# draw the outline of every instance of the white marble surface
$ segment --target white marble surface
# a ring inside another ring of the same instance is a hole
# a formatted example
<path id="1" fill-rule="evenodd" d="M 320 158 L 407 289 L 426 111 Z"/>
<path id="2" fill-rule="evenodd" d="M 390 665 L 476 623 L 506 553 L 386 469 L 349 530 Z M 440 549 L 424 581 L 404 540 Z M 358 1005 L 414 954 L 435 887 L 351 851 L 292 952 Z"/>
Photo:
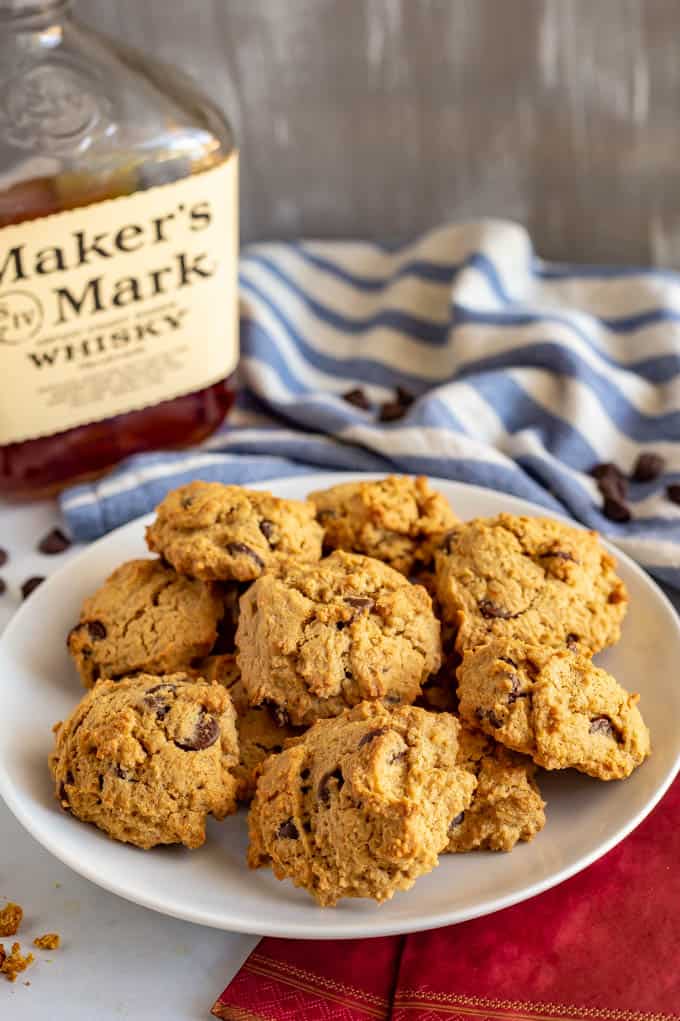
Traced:
<path id="1" fill-rule="evenodd" d="M 60 931 L 63 947 L 52 953 L 36 951 L 37 962 L 13 984 L 0 980 L 0 1018 L 10 1021 L 33 1021 L 38 1018 L 101 1021 L 128 1019 L 132 1021 L 208 1021 L 210 1007 L 255 944 L 255 938 L 217 931 L 161 916 L 106 893 L 63 866 L 26 834 L 0 800 L 0 908 L 8 898 L 24 906 L 25 917 L 19 937 L 27 947 L 35 936 L 48 931 Z M 4 628 L 21 601 L 20 584 L 31 575 L 47 575 L 77 553 L 77 548 L 50 558 L 35 551 L 36 543 L 52 527 L 60 523 L 56 506 L 48 502 L 25 507 L 0 505 L 0 544 L 11 557 L 0 573 L 9 588 L 0 598 L 0 630 Z"/>

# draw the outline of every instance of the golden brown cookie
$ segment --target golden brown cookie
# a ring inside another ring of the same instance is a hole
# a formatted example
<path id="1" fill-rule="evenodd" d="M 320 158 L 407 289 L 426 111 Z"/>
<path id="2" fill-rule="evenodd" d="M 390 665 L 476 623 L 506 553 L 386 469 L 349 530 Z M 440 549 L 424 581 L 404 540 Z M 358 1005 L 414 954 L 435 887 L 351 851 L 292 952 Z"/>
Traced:
<path id="1" fill-rule="evenodd" d="M 291 558 L 296 562 L 313 561 L 320 559 L 323 530 L 316 522 L 314 506 L 308 502 L 280 499 L 267 492 L 249 490 L 244 487 L 196 481 L 170 492 L 156 509 L 156 521 L 146 529 L 146 538 L 149 549 L 162 555 L 181 574 L 206 580 L 223 580 L 250 581 Z"/>
<path id="2" fill-rule="evenodd" d="M 627 601 L 626 589 L 614 570 L 616 561 L 603 549 L 595 532 L 582 530 L 552 519 L 523 517 L 501 514 L 493 518 L 474 520 L 452 528 L 436 556 L 437 595 L 445 616 L 458 628 L 457 647 L 460 653 L 495 638 L 518 639 L 539 645 L 573 649 L 590 655 L 618 640 Z"/>
<path id="3" fill-rule="evenodd" d="M 320 721 L 289 749 L 264 761 L 249 818 L 249 866 L 271 865 L 278 879 L 288 878 L 311 893 L 321 905 L 334 905 L 343 897 L 371 897 L 380 902 L 413 885 L 416 878 L 437 866 L 439 853 L 447 846 L 449 822 L 469 805 L 475 783 L 474 775 L 457 764 L 459 724 L 454 717 L 405 706 L 391 712 L 378 703 L 364 703 L 332 720 Z"/>
<path id="4" fill-rule="evenodd" d="M 422 682 L 440 667 L 440 626 L 433 613 L 430 598 L 422 587 L 411 585 L 401 574 L 378 560 L 337 551 L 316 565 L 291 566 L 282 577 L 263 576 L 242 596 L 237 636 L 238 656 L 243 682 L 251 704 L 270 704 L 283 710 L 295 725 L 310 724 L 319 718 L 333 716 L 365 699 L 384 699 L 392 704 L 412 703 L 420 692 Z"/>
<path id="5" fill-rule="evenodd" d="M 67 644 L 84 685 L 89 688 L 100 678 L 114 679 L 140 671 L 155 673 L 171 672 L 188 665 L 194 658 L 206 655 L 213 647 L 224 610 L 221 596 L 214 586 L 180 576 L 170 567 L 155 559 L 141 559 L 127 562 L 117 569 L 94 595 L 85 600 L 78 623 L 68 635 Z"/>
<path id="6" fill-rule="evenodd" d="M 602 780 L 620 779 L 629 775 L 650 753 L 649 732 L 637 707 L 638 695 L 626 692 L 613 677 L 587 659 L 569 652 L 498 639 L 465 654 L 458 670 L 458 690 L 461 718 L 471 726 L 480 728 L 508 747 L 531 756 L 538 765 L 551 770 L 571 767 Z"/>
<path id="7" fill-rule="evenodd" d="M 182 673 L 163 676 L 140 675 L 117 682 L 102 680 L 85 695 L 68 720 L 56 726 L 56 747 L 49 760 L 57 797 L 63 808 L 85 822 L 91 822 L 117 840 L 148 849 L 159 844 L 181 843 L 192 849 L 204 843 L 206 819 L 209 813 L 219 820 L 236 810 L 236 769 L 239 759 L 235 712 L 226 688 L 217 683 L 197 682 Z"/>
<path id="8" fill-rule="evenodd" d="M 250 706 L 234 655 L 223 654 L 209 657 L 199 662 L 191 672 L 194 676 L 217 681 L 227 688 L 237 714 L 236 722 L 239 741 L 239 765 L 235 772 L 238 782 L 237 797 L 240 802 L 249 802 L 254 794 L 256 769 L 269 755 L 280 752 L 288 740 L 300 735 L 305 728 L 293 727 L 284 711 L 269 705 Z"/>
<path id="9" fill-rule="evenodd" d="M 460 733 L 458 763 L 474 775 L 477 783 L 469 808 L 459 813 L 450 824 L 447 851 L 456 853 L 480 849 L 509 852 L 519 841 L 530 841 L 545 825 L 545 806 L 535 779 L 536 767 L 530 759 L 508 750 L 486 735 L 463 728 Z"/>
<path id="10" fill-rule="evenodd" d="M 343 483 L 326 490 L 312 493 L 309 498 L 316 506 L 318 520 L 325 529 L 324 546 L 330 549 L 338 549 L 367 555 L 383 561 L 407 576 L 432 559 L 434 545 L 458 520 L 443 495 L 431 489 L 425 477 L 390 476 L 381 480 Z"/>

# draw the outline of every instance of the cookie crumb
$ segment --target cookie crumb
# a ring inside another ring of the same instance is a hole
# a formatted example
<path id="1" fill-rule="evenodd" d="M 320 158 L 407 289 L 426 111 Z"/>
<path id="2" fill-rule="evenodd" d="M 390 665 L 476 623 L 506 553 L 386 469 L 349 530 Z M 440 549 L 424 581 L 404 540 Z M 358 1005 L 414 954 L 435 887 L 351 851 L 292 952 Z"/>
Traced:
<path id="1" fill-rule="evenodd" d="M 21 948 L 20 943 L 16 942 L 12 944 L 11 953 L 7 955 L 3 946 L 0 944 L 0 972 L 6 975 L 8 981 L 15 982 L 17 975 L 26 970 L 34 961 L 34 957 L 31 952 L 24 956 L 21 952 Z"/>
<path id="2" fill-rule="evenodd" d="M 60 935 L 57 933 L 47 933 L 34 939 L 33 945 L 44 950 L 54 950 L 59 948 L 60 944 Z"/>
<path id="3" fill-rule="evenodd" d="M 0 912 L 0 936 L 4 937 L 13 936 L 18 932 L 23 916 L 23 910 L 17 903 L 9 902 L 5 906 Z"/>

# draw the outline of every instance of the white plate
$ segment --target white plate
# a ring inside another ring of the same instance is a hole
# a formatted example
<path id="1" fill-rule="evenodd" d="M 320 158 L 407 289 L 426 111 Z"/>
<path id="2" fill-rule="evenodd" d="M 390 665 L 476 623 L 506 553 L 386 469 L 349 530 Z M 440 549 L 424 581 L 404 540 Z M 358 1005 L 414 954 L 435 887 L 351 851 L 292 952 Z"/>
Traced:
<path id="1" fill-rule="evenodd" d="M 527 899 L 573 875 L 605 853 L 639 824 L 667 789 L 680 766 L 680 686 L 677 682 L 677 665 L 680 660 L 680 629 L 674 609 L 653 582 L 630 560 L 618 552 L 620 572 L 630 592 L 630 606 L 620 643 L 597 659 L 629 689 L 641 692 L 641 707 L 652 734 L 653 755 L 625 782 L 600 783 L 573 772 L 544 775 L 540 785 L 548 803 L 546 828 L 531 844 L 518 846 L 510 855 L 489 853 L 443 856 L 439 867 L 385 905 L 351 899 L 332 909 L 319 909 L 306 893 L 274 878 L 269 870 L 249 871 L 244 864 L 247 839 L 245 812 L 210 826 L 206 846 L 195 852 L 170 847 L 147 852 L 113 842 L 92 826 L 83 825 L 57 807 L 45 762 L 52 743 L 50 727 L 70 712 L 83 693 L 65 647 L 65 635 L 77 618 L 80 604 L 120 562 L 146 553 L 142 518 L 101 539 L 45 582 L 20 609 L 0 642 L 0 794 L 25 828 L 59 859 L 100 886 L 157 911 L 210 926 L 249 933 L 318 939 L 385 935 L 431 928 L 479 916 Z M 433 479 L 462 518 L 491 515 L 501 511 L 543 515 L 542 508 L 489 490 Z M 363 476 L 334 473 L 263 484 L 282 497 L 304 497 L 308 491 Z"/>

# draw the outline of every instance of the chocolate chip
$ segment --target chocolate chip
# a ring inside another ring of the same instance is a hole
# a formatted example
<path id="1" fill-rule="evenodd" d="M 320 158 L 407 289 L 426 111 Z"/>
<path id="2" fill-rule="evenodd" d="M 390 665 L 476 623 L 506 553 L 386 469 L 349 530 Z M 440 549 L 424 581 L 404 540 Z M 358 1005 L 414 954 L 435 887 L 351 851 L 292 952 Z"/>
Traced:
<path id="1" fill-rule="evenodd" d="M 603 463 L 597 465 L 591 469 L 591 474 L 597 481 L 599 489 L 603 496 L 623 501 L 627 494 L 627 489 L 628 483 L 625 475 L 614 463 Z"/>
<path id="2" fill-rule="evenodd" d="M 450 530 L 440 542 L 440 549 L 446 554 L 451 554 L 458 538 L 458 534 L 456 530 Z"/>
<path id="3" fill-rule="evenodd" d="M 167 691 L 173 693 L 176 691 L 176 685 L 168 682 L 164 682 L 147 689 L 147 696 L 161 691 Z"/>
<path id="4" fill-rule="evenodd" d="M 301 780 L 305 780 L 309 778 L 310 774 L 310 769 L 306 768 L 301 771 L 300 776 Z"/>
<path id="5" fill-rule="evenodd" d="M 566 638 L 566 645 L 569 650 L 574 652 L 578 650 L 579 642 L 579 636 L 574 633 L 569 633 Z"/>
<path id="6" fill-rule="evenodd" d="M 449 831 L 451 831 L 462 823 L 464 819 L 465 813 L 463 810 L 454 817 L 449 825 Z"/>
<path id="7" fill-rule="evenodd" d="M 340 768 L 329 772 L 323 776 L 319 784 L 318 791 L 318 799 L 324 804 L 330 803 L 330 789 L 329 791 L 330 782 L 335 779 L 337 782 L 337 788 L 339 792 L 344 784 L 344 778 Z"/>
<path id="8" fill-rule="evenodd" d="M 194 501 L 193 497 L 189 496 L 183 496 L 180 501 L 182 509 L 188 509 L 192 506 Z"/>
<path id="9" fill-rule="evenodd" d="M 299 838 L 299 832 L 291 817 L 280 824 L 276 833 L 277 839 L 291 839 L 295 840 Z"/>
<path id="10" fill-rule="evenodd" d="M 407 407 L 411 405 L 415 402 L 415 396 L 401 386 L 396 386 L 395 391 L 397 400 L 404 406 Z"/>
<path id="11" fill-rule="evenodd" d="M 70 770 L 67 771 L 66 779 L 66 783 L 72 785 L 75 783 L 75 778 L 73 772 Z"/>
<path id="12" fill-rule="evenodd" d="M 606 716 L 599 716 L 592 719 L 591 720 L 589 729 L 590 733 L 603 735 L 615 739 L 615 733 L 611 720 Z"/>
<path id="13" fill-rule="evenodd" d="M 379 421 L 393 421 L 402 418 L 415 401 L 415 396 L 401 386 L 395 387 L 395 399 L 381 404 L 379 414 Z"/>
<path id="14" fill-rule="evenodd" d="M 507 704 L 511 705 L 520 698 L 528 698 L 531 692 L 527 691 L 522 691 L 519 678 L 517 674 L 513 674 L 510 678 L 512 689 L 507 698 Z"/>
<path id="15" fill-rule="evenodd" d="M 244 543 L 240 542 L 227 543 L 226 552 L 233 556 L 237 556 L 242 555 L 250 557 L 260 568 L 264 568 L 264 562 L 260 556 L 250 547 Z"/>
<path id="16" fill-rule="evenodd" d="M 384 422 L 389 422 L 398 420 L 404 417 L 409 407 L 398 401 L 389 401 L 380 405 L 379 416 L 379 421 Z"/>
<path id="17" fill-rule="evenodd" d="M 272 537 L 275 532 L 275 527 L 272 521 L 265 519 L 261 521 L 259 526 L 260 530 L 271 546 L 272 544 Z"/>
<path id="18" fill-rule="evenodd" d="M 644 452 L 639 455 L 634 466 L 631 477 L 634 482 L 648 482 L 656 479 L 665 471 L 666 463 L 664 456 L 651 452 Z"/>
<path id="19" fill-rule="evenodd" d="M 369 597 L 345 597 L 344 602 L 356 609 L 370 611 L 375 605 L 375 600 Z"/>
<path id="20" fill-rule="evenodd" d="M 666 492 L 667 498 L 671 501 L 677 504 L 680 504 L 680 484 L 672 484 L 667 487 Z"/>
<path id="21" fill-rule="evenodd" d="M 71 541 L 60 528 L 54 528 L 39 541 L 38 550 L 42 553 L 48 555 L 53 555 L 61 553 L 68 549 L 71 545 Z"/>
<path id="22" fill-rule="evenodd" d="M 220 734 L 220 728 L 218 722 L 201 707 L 193 732 L 190 737 L 183 741 L 175 741 L 176 746 L 185 751 L 197 751 L 207 749 L 217 741 Z"/>
<path id="23" fill-rule="evenodd" d="M 477 708 L 475 712 L 477 719 L 481 722 L 487 720 L 492 727 L 497 729 L 503 725 L 493 710 L 485 710 L 481 708 Z"/>
<path id="24" fill-rule="evenodd" d="M 368 732 L 360 739 L 358 746 L 360 748 L 371 742 L 376 738 L 388 732 L 390 728 L 386 726 L 384 727 L 378 728 Z"/>
<path id="25" fill-rule="evenodd" d="M 7 586 L 7 585 L 4 579 L 0 578 L 0 595 L 4 594 L 6 592 Z"/>
<path id="26" fill-rule="evenodd" d="M 9 558 L 7 551 L 4 548 L 0 547 L 0 567 L 5 565 Z"/>
<path id="27" fill-rule="evenodd" d="M 150 709 L 155 712 L 156 718 L 159 722 L 165 719 L 171 709 L 170 704 L 159 695 L 151 695 L 147 694 L 144 699 L 145 705 Z"/>
<path id="28" fill-rule="evenodd" d="M 28 598 L 37 587 L 45 580 L 44 576 L 30 576 L 21 586 L 22 599 Z"/>
<path id="29" fill-rule="evenodd" d="M 606 497 L 603 503 L 602 510 L 605 517 L 612 521 L 619 523 L 628 523 L 631 519 L 631 512 L 629 508 L 626 504 L 615 498 L 610 497 Z"/>
<path id="30" fill-rule="evenodd" d="M 346 627 L 348 622 L 343 620 L 338 620 L 335 626 L 338 631 L 342 631 Z"/>
<path id="31" fill-rule="evenodd" d="M 342 399 L 348 403 L 362 410 L 368 411 L 371 407 L 371 403 L 363 388 L 355 388 L 348 391 L 342 395 Z"/>
<path id="32" fill-rule="evenodd" d="M 95 620 L 93 621 L 88 621 L 86 626 L 87 626 L 88 633 L 93 640 L 104 640 L 107 636 L 107 630 L 105 625 L 100 620 Z"/>
<path id="33" fill-rule="evenodd" d="M 286 710 L 276 702 L 270 699 L 264 699 L 261 704 L 267 708 L 275 723 L 279 727 L 284 727 L 290 725 L 290 718 Z"/>
<path id="34" fill-rule="evenodd" d="M 557 550 L 556 550 L 538 554 L 538 558 L 541 559 L 552 558 L 579 563 L 579 562 L 572 554 L 565 551 Z"/>
<path id="35" fill-rule="evenodd" d="M 306 834 L 310 834 L 311 832 L 311 824 L 308 819 L 303 822 L 303 829 Z"/>
<path id="36" fill-rule="evenodd" d="M 513 613 L 499 606 L 488 599 L 483 599 L 478 604 L 480 612 L 485 619 L 513 619 L 519 616 L 519 613 Z"/>

